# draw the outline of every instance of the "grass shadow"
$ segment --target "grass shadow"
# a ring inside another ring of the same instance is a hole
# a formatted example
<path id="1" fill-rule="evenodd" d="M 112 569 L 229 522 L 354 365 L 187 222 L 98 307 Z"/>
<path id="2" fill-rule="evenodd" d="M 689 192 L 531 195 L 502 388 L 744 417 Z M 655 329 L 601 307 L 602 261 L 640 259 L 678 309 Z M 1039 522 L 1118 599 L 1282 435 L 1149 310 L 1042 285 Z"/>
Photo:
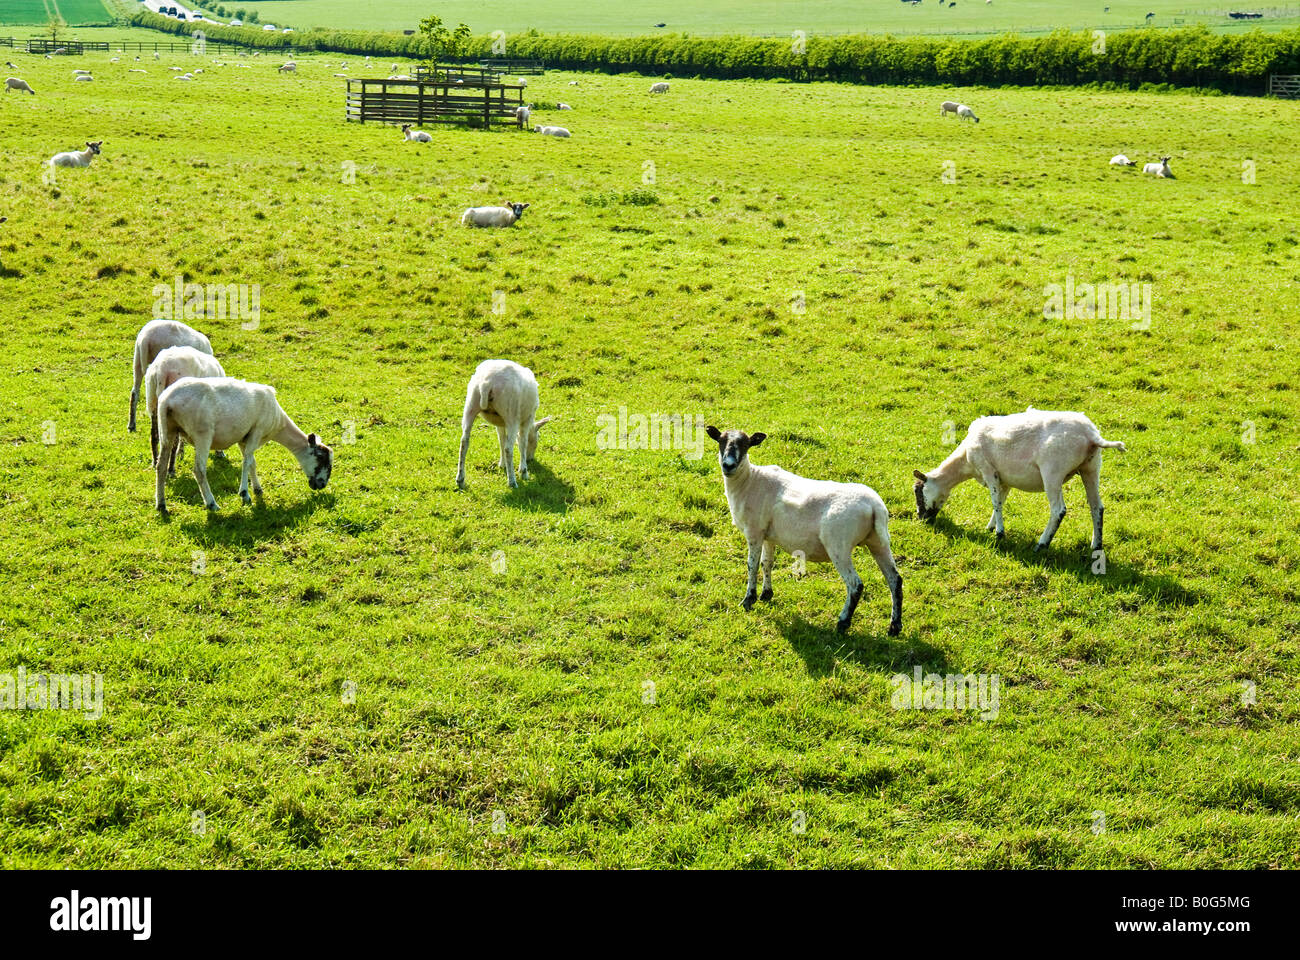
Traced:
<path id="1" fill-rule="evenodd" d="M 560 478 L 538 461 L 529 461 L 530 477 L 527 481 L 520 481 L 519 486 L 512 490 L 507 487 L 501 498 L 503 504 L 533 512 L 566 513 L 575 499 L 575 490 L 573 486 Z"/>
<path id="2" fill-rule="evenodd" d="M 1040 532 L 1030 535 L 1007 533 L 1000 541 L 982 527 L 978 529 L 959 526 L 940 513 L 930 526 L 950 539 L 960 539 L 996 550 L 1000 554 L 1014 558 L 1025 566 L 1055 573 L 1065 573 L 1109 591 L 1134 589 L 1146 600 L 1161 606 L 1194 606 L 1205 598 L 1200 592 L 1186 587 L 1175 578 L 1161 574 L 1148 574 L 1131 564 L 1116 561 L 1108 551 L 1105 557 L 1105 573 L 1093 573 L 1093 557 L 1088 547 L 1090 540 L 1085 540 L 1082 549 L 1064 546 L 1059 535 L 1048 550 L 1041 552 L 1033 551 Z"/>
<path id="3" fill-rule="evenodd" d="M 813 623 L 797 613 L 778 624 L 778 628 L 802 659 L 810 676 L 818 677 L 832 674 L 837 661 L 847 661 L 866 668 L 894 672 L 907 672 L 918 664 L 928 672 L 951 673 L 946 653 L 907 630 L 905 618 L 903 632 L 897 637 L 888 637 L 889 598 L 886 590 L 877 594 L 880 609 L 867 610 L 869 598 L 865 593 L 848 633 L 838 633 L 835 626 L 838 609 L 828 610 L 825 622 Z"/>

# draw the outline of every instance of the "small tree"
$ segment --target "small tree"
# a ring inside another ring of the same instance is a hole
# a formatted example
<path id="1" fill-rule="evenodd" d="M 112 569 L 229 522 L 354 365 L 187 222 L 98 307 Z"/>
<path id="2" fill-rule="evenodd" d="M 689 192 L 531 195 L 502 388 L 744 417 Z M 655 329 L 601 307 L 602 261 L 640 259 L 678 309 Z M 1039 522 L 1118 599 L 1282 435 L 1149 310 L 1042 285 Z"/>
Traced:
<path id="1" fill-rule="evenodd" d="M 47 28 L 50 34 L 51 41 L 57 43 L 60 34 L 64 25 L 60 19 L 56 16 L 52 16 L 47 23 Z"/>
<path id="2" fill-rule="evenodd" d="M 464 55 L 468 48 L 472 33 L 467 24 L 461 23 L 453 30 L 449 30 L 440 18 L 435 15 L 420 21 L 419 30 L 425 42 L 427 56 L 431 63 L 435 63 L 444 58 Z"/>

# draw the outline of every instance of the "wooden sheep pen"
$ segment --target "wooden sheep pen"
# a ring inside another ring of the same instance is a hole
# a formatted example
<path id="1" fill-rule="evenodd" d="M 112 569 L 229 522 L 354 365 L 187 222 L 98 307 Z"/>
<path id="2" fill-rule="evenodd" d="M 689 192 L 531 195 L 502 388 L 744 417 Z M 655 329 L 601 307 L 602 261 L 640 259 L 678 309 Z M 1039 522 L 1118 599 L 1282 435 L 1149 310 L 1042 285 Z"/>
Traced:
<path id="1" fill-rule="evenodd" d="M 456 78 L 443 75 L 438 79 L 392 80 L 388 79 L 351 79 L 347 80 L 346 121 L 363 123 L 370 122 L 421 125 L 444 123 L 465 124 L 490 128 L 494 123 L 517 124 L 516 111 L 523 103 L 523 85 L 466 80 L 458 85 Z"/>

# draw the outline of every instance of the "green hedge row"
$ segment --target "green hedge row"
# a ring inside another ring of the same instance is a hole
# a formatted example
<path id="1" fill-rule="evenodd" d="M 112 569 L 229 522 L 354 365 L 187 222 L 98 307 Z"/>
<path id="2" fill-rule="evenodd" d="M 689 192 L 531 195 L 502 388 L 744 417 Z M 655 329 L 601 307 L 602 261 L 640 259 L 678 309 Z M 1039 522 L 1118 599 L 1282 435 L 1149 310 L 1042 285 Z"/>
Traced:
<path id="1" fill-rule="evenodd" d="M 1132 30 L 1106 34 L 1102 53 L 1093 34 L 1062 31 L 1039 37 L 1004 35 L 982 40 L 864 35 L 807 38 L 806 52 L 796 53 L 791 40 L 741 37 L 542 35 L 532 32 L 509 37 L 506 57 L 543 60 L 550 68 L 686 76 L 833 81 L 872 84 L 1016 85 L 1155 84 L 1210 88 L 1239 93 L 1263 93 L 1270 73 L 1300 73 L 1300 29 L 1218 35 L 1200 26 L 1181 30 Z M 261 48 L 293 48 L 385 57 L 423 57 L 429 55 L 422 37 L 390 33 L 318 29 L 287 34 L 250 27 L 234 28 L 202 25 L 209 38 Z M 187 36 L 195 26 L 142 11 L 132 17 L 132 24 Z M 475 38 L 468 52 L 475 58 L 493 56 L 490 37 Z"/>

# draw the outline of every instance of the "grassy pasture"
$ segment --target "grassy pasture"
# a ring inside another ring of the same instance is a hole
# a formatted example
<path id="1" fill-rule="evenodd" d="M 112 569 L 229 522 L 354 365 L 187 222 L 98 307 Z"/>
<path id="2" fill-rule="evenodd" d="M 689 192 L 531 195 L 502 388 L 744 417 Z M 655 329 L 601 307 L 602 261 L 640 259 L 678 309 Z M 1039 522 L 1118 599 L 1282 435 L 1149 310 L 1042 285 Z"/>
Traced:
<path id="1" fill-rule="evenodd" d="M 74 84 L 69 63 L 22 59 L 37 97 L 0 97 L 0 320 L 7 344 L 0 384 L 0 672 L 103 673 L 104 716 L 0 710 L 0 863 L 8 867 L 641 866 L 1300 867 L 1297 629 L 1297 248 L 1296 104 L 1235 98 L 1015 89 L 959 91 L 984 122 L 940 121 L 941 90 L 676 80 L 668 97 L 647 97 L 647 78 L 551 75 L 529 82 L 533 99 L 576 107 L 534 118 L 571 127 L 573 140 L 435 128 L 433 145 L 404 144 L 394 127 L 344 125 L 339 57 L 301 57 L 298 76 L 278 76 L 265 56 L 244 70 L 174 54 L 137 75 L 94 54 L 95 84 Z M 259 452 L 265 503 L 239 507 L 237 450 L 208 470 L 222 512 L 206 515 L 184 457 L 166 523 L 154 515 L 147 435 L 125 432 L 132 337 L 178 273 L 196 282 L 260 284 L 261 322 L 200 321 L 230 374 L 276 385 L 288 413 L 336 447 L 329 489 L 313 495 L 285 450 Z M 903 635 L 886 638 L 887 595 L 864 550 L 856 558 L 868 587 L 849 635 L 832 630 L 843 589 L 827 566 L 797 580 L 779 558 L 774 601 L 743 614 L 744 545 L 729 520 L 713 452 L 600 449 L 597 418 L 624 408 L 768 432 L 754 459 L 824 478 L 871 483 L 885 498 L 906 595 Z M 1070 512 L 1048 556 L 1031 553 L 1048 511 L 1041 495 L 1011 494 L 1004 543 L 989 540 L 985 491 L 964 485 L 932 527 L 912 514 L 911 469 L 936 466 L 973 417 L 1032 406 L 1083 410 L 1129 451 L 1106 457 L 1107 572 L 1091 573 L 1086 505 L 1078 482 L 1066 489 Z M 464 493 L 452 488 L 465 379 L 481 358 L 515 357 L 539 374 L 545 427 L 534 479 L 511 492 L 494 469 L 494 431 L 476 427 Z M 913 670 L 1000 676 L 1000 715 L 892 709 L 890 677 Z M 1075 281 L 1151 283 L 1155 302 L 1149 331 L 1121 319 L 1044 319 L 1044 289 Z M 464 207 L 507 199 L 533 203 L 517 229 L 486 233 L 456 226 Z M 39 164 L 52 153 L 103 138 L 104 156 L 45 185 Z M 1106 166 L 1119 150 L 1141 160 L 1171 153 L 1176 182 Z M 191 84 L 169 80 L 168 64 L 208 71 Z"/>
<path id="2" fill-rule="evenodd" d="M 102 0 L 6 0 L 0 8 L 0 27 L 15 25 L 44 27 L 51 19 L 58 18 L 66 23 L 74 25 L 84 23 L 105 23 L 110 21 L 111 17 Z"/>

